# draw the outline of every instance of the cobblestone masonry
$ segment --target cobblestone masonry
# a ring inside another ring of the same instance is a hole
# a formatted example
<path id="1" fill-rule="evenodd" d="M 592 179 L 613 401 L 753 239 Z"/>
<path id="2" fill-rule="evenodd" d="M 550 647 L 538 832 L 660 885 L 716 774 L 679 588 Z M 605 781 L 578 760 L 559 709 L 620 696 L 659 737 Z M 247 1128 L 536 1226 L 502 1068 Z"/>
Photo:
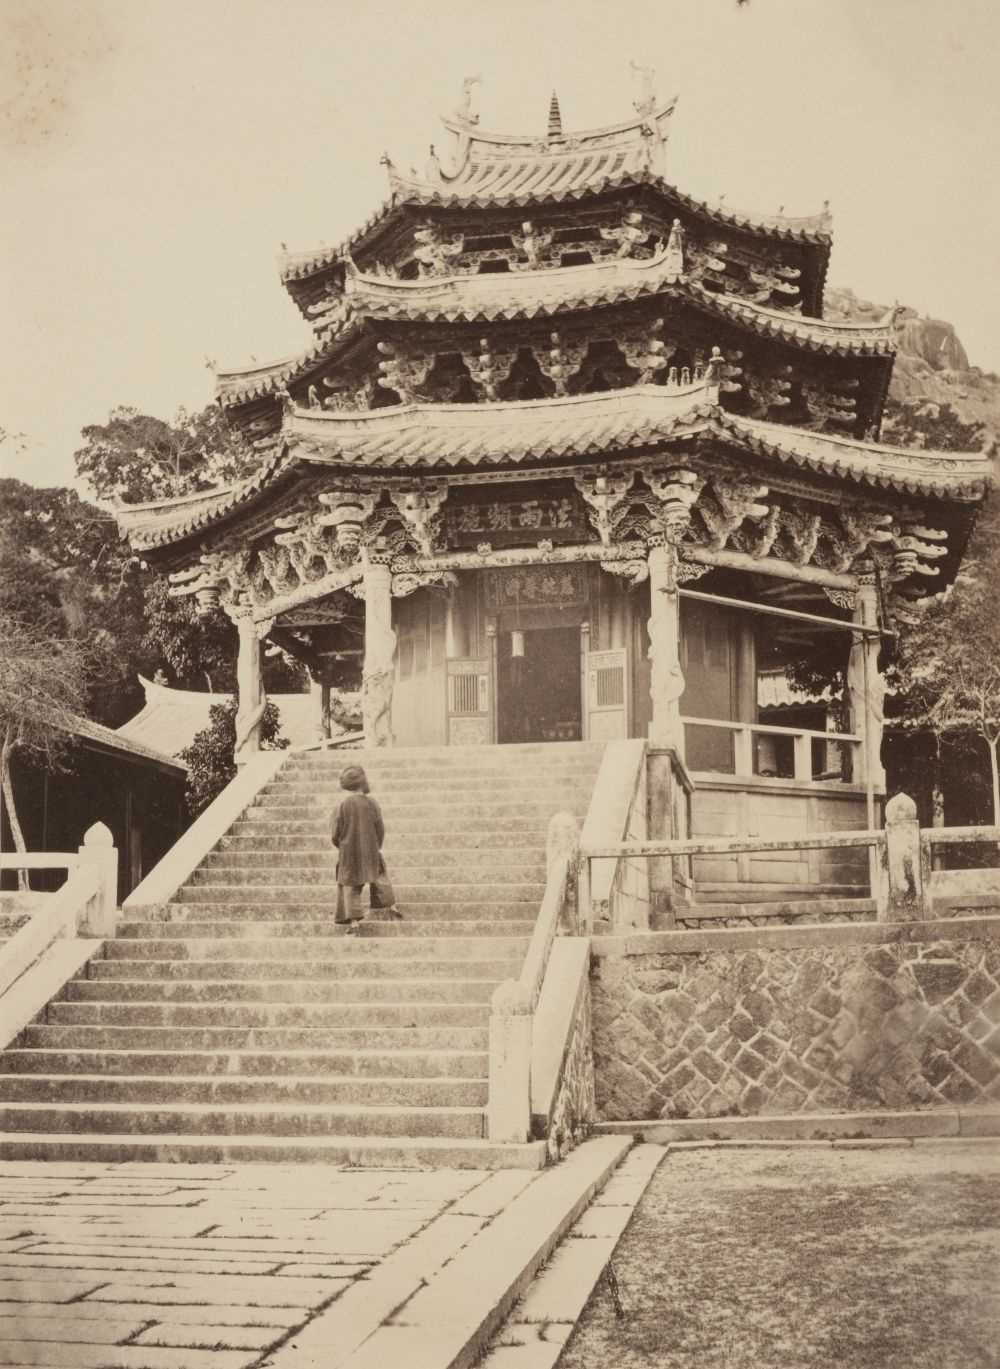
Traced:
<path id="1" fill-rule="evenodd" d="M 869 944 L 850 944 L 842 936 L 829 945 L 776 946 L 762 941 L 757 947 L 595 957 L 592 973 L 594 1037 L 598 1116 L 603 1120 L 691 1117 L 987 1103 L 1000 1100 L 1000 920 L 995 935 L 981 939 Z"/>

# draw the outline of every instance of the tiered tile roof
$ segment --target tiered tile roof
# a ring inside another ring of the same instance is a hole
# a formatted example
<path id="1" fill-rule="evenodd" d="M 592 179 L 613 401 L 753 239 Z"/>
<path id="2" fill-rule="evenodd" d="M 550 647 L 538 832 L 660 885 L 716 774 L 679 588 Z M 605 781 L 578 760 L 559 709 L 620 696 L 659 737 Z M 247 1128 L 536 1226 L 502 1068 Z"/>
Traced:
<path id="1" fill-rule="evenodd" d="M 420 404 L 357 412 L 337 412 L 291 408 L 283 418 L 283 447 L 249 481 L 192 496 L 119 509 L 118 522 L 138 550 L 164 547 L 200 533 L 272 496 L 278 484 L 322 467 L 388 473 L 460 471 L 608 457 L 698 435 L 714 435 L 727 444 L 778 463 L 867 486 L 955 502 L 981 499 L 989 480 L 989 459 L 983 454 L 942 453 L 895 447 L 735 416 L 719 407 L 717 388 L 701 382 L 679 390 L 650 384 L 590 395 L 490 404 Z"/>

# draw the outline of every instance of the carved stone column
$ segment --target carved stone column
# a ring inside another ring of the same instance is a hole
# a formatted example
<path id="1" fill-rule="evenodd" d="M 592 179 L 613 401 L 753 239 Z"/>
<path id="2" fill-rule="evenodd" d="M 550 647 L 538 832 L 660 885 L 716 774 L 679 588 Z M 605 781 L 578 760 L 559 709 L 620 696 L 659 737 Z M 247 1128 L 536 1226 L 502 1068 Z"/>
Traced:
<path id="1" fill-rule="evenodd" d="M 880 638 L 866 633 L 853 636 L 847 671 L 847 686 L 851 730 L 863 736 L 858 771 L 854 777 L 856 783 L 870 780 L 875 792 L 884 792 L 886 778 L 881 756 L 884 725 L 884 703 L 886 683 L 878 667 Z M 877 626 L 877 590 L 874 575 L 862 573 L 854 613 L 854 622 L 865 627 Z"/>
<path id="2" fill-rule="evenodd" d="M 238 634 L 237 684 L 238 704 L 235 722 L 236 734 L 234 758 L 237 765 L 243 764 L 260 751 L 260 734 L 261 722 L 267 702 L 263 682 L 261 654 L 261 638 L 266 635 L 268 624 L 262 625 L 255 624 L 252 604 L 244 603 L 227 608 L 227 613 L 236 626 Z"/>
<path id="3" fill-rule="evenodd" d="M 310 701 L 310 723 L 316 740 L 322 742 L 330 738 L 330 683 L 310 668 L 309 675 Z"/>
<path id="4" fill-rule="evenodd" d="M 391 711 L 395 664 L 396 635 L 392 627 L 391 571 L 388 565 L 374 561 L 367 552 L 364 557 L 363 583 L 365 606 L 364 662 L 362 684 L 362 705 L 365 746 L 390 746 L 392 742 Z"/>
<path id="5" fill-rule="evenodd" d="M 650 644 L 648 654 L 651 664 L 652 720 L 649 727 L 649 741 L 655 746 L 672 746 L 682 758 L 684 753 L 684 738 L 680 715 L 679 703 L 685 684 L 680 658 L 679 596 L 676 571 L 678 558 L 676 547 L 669 542 L 649 548 L 648 559 L 650 594 L 650 617 L 648 621 Z"/>

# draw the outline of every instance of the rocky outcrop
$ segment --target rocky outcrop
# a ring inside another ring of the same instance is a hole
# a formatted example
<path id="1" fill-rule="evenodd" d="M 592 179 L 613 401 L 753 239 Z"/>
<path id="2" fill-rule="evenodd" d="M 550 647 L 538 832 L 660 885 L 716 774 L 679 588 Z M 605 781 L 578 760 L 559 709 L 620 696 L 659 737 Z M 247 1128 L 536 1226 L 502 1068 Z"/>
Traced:
<path id="1" fill-rule="evenodd" d="M 920 316 L 916 310 L 903 306 L 895 314 L 898 348 L 883 431 L 883 439 L 911 445 L 925 435 L 927 445 L 955 446 L 944 433 L 939 443 L 935 437 L 935 426 L 943 410 L 950 409 L 960 424 L 977 431 L 961 436 L 957 445 L 974 449 L 1000 443 L 1000 376 L 972 365 L 952 323 Z M 850 288 L 827 288 L 824 313 L 830 319 L 875 321 L 887 317 L 888 306 L 859 298 Z"/>

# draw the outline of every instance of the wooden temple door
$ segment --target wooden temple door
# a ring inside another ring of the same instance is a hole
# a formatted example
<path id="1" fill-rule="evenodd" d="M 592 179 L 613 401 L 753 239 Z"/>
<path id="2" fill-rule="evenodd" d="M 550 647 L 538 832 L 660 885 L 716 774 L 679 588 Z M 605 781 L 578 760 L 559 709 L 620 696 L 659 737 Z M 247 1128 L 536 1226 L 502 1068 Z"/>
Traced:
<path id="1" fill-rule="evenodd" d="M 625 647 L 594 651 L 589 650 L 589 623 L 581 625 L 581 652 L 584 735 L 586 740 L 604 741 L 627 738 L 628 734 L 627 700 L 629 696 L 628 651 Z"/>
<path id="2" fill-rule="evenodd" d="M 447 663 L 447 737 L 449 745 L 469 745 L 488 744 L 492 739 L 492 667 L 490 657 L 449 659 Z"/>

